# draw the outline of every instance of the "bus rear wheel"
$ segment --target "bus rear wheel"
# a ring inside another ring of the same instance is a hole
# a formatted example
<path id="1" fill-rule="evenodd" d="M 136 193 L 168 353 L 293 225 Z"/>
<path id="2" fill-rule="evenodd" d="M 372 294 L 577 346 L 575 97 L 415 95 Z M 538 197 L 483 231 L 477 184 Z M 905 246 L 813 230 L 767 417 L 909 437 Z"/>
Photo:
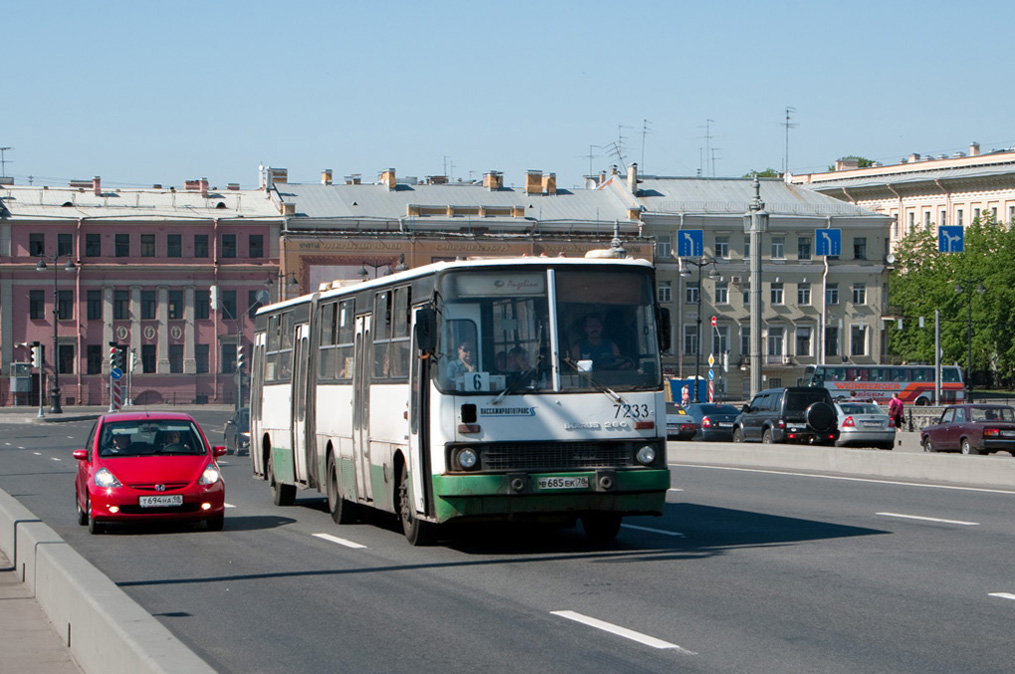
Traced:
<path id="1" fill-rule="evenodd" d="M 343 497 L 340 486 L 337 464 L 333 453 L 328 458 L 328 472 L 327 491 L 329 511 L 334 522 L 338 524 L 349 524 L 356 521 L 356 505 Z"/>
<path id="2" fill-rule="evenodd" d="M 604 544 L 613 541 L 619 533 L 622 517 L 619 513 L 588 513 L 581 517 L 582 525 L 588 539 L 595 544 Z"/>
<path id="3" fill-rule="evenodd" d="M 409 480 L 407 465 L 403 463 L 397 488 L 397 510 L 405 536 L 412 546 L 425 546 L 433 544 L 436 540 L 437 524 L 421 520 L 417 517 L 410 497 Z"/>
<path id="4" fill-rule="evenodd" d="M 271 488 L 273 497 L 273 503 L 278 506 L 287 506 L 291 505 L 295 502 L 296 490 L 295 485 L 288 485 L 278 482 L 276 478 L 273 459 L 269 457 L 267 465 L 267 480 Z"/>

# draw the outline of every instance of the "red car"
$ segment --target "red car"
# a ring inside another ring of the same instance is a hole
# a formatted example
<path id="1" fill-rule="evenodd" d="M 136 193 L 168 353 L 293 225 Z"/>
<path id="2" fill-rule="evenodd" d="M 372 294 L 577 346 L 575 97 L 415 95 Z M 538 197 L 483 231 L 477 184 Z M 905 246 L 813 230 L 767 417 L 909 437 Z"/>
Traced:
<path id="1" fill-rule="evenodd" d="M 130 412 L 104 415 L 98 418 L 89 435 L 85 449 L 74 450 L 73 455 L 77 462 L 75 489 L 79 525 L 88 525 L 91 534 L 101 533 L 108 522 L 183 521 L 205 521 L 209 530 L 221 530 L 224 522 L 224 484 L 216 458 L 226 453 L 225 447 L 211 447 L 196 421 L 188 414 L 165 412 Z"/>
<path id="2" fill-rule="evenodd" d="M 1015 454 L 1015 410 L 1011 406 L 992 404 L 962 404 L 945 407 L 937 423 L 923 428 L 921 432 L 921 443 L 926 452 L 959 451 L 964 454 L 985 454 L 997 451 L 1007 451 Z"/>

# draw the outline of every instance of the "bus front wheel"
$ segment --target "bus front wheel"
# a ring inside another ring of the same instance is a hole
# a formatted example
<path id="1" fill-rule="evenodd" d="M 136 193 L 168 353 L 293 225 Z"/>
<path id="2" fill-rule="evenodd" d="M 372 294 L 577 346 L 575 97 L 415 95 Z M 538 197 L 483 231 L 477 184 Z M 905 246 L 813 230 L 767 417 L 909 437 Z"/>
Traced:
<path id="1" fill-rule="evenodd" d="M 410 496 L 409 479 L 407 465 L 403 463 L 397 488 L 397 501 L 399 518 L 405 535 L 410 544 L 414 546 L 424 546 L 433 544 L 436 540 L 437 524 L 420 520 L 416 515 Z"/>

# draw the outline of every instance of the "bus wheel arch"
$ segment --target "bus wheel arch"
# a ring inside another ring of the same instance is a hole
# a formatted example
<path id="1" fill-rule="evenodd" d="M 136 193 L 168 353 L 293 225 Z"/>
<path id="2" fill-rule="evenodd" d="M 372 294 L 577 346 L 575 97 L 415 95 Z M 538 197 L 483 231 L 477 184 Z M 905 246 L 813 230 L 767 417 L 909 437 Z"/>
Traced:
<path id="1" fill-rule="evenodd" d="M 394 464 L 394 472 L 398 477 L 395 482 L 394 500 L 395 512 L 402 526 L 403 532 L 410 544 L 414 546 L 427 546 L 436 542 L 438 524 L 419 519 L 411 498 L 411 487 L 407 464 L 402 454 L 398 452 L 395 457 Z"/>
<path id="2" fill-rule="evenodd" d="M 351 524 L 357 520 L 357 509 L 356 504 L 346 499 L 341 486 L 338 463 L 332 443 L 329 441 L 327 449 L 327 465 L 326 488 L 329 511 L 333 520 L 337 524 Z"/>
<path id="3" fill-rule="evenodd" d="M 921 396 L 916 399 L 914 404 L 921 407 L 930 405 L 930 399 L 924 396 Z"/>

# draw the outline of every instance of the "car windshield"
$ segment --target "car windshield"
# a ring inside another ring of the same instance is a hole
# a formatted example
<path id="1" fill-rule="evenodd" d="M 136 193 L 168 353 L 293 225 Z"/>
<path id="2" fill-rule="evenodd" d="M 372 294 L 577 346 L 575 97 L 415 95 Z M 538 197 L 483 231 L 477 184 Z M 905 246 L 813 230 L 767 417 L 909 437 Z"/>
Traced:
<path id="1" fill-rule="evenodd" d="M 797 409 L 802 410 L 817 402 L 826 402 L 828 394 L 824 389 L 816 389 L 812 391 L 789 391 L 787 394 L 787 409 Z"/>
<path id="2" fill-rule="evenodd" d="M 739 414 L 740 410 L 731 405 L 721 404 L 704 404 L 699 406 L 700 411 L 704 414 L 708 415 L 711 414 L 730 414 L 734 415 Z"/>
<path id="3" fill-rule="evenodd" d="M 104 424 L 99 441 L 99 455 L 105 457 L 128 457 L 176 455 L 200 455 L 207 452 L 194 425 L 186 420 L 170 420 L 146 419 L 137 421 L 121 421 Z"/>
<path id="4" fill-rule="evenodd" d="M 972 420 L 978 422 L 989 421 L 996 421 L 1015 422 L 1015 409 L 1008 407 L 971 407 Z"/>

